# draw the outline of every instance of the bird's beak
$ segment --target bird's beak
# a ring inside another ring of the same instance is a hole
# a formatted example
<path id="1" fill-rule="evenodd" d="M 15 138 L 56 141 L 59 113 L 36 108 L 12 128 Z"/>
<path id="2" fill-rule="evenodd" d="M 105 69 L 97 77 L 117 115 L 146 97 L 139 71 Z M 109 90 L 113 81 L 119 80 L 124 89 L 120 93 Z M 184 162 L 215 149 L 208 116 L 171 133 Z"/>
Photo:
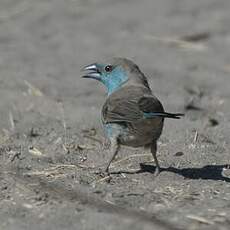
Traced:
<path id="1" fill-rule="evenodd" d="M 102 79 L 101 78 L 101 74 L 97 67 L 98 66 L 94 63 L 95 64 L 91 64 L 86 66 L 81 69 L 81 71 L 88 71 L 88 73 L 87 73 L 81 77 L 84 78 L 90 78 L 98 80 Z"/>

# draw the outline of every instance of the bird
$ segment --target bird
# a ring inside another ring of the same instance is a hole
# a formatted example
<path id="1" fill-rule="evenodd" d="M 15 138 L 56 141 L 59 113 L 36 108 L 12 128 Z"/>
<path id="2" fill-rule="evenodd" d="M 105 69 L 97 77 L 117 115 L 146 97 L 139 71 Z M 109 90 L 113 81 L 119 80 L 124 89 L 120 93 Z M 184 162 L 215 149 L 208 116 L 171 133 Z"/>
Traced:
<path id="1" fill-rule="evenodd" d="M 185 114 L 179 113 L 171 113 L 165 112 L 162 104 L 154 94 L 153 94 L 146 77 L 134 62 L 126 58 L 116 57 L 107 60 L 94 63 L 86 66 L 81 70 L 86 73 L 81 77 L 86 78 L 94 79 L 104 84 L 107 91 L 107 97 L 101 112 L 101 119 L 105 133 L 110 143 L 110 151 L 109 149 L 110 158 L 106 166 L 104 171 L 109 174 L 109 169 L 110 165 L 115 158 L 119 151 L 121 146 L 130 146 L 135 148 L 140 147 L 150 148 L 156 167 L 154 174 L 158 175 L 161 170 L 157 157 L 157 142 L 162 132 L 165 117 L 166 118 L 178 119 Z"/>

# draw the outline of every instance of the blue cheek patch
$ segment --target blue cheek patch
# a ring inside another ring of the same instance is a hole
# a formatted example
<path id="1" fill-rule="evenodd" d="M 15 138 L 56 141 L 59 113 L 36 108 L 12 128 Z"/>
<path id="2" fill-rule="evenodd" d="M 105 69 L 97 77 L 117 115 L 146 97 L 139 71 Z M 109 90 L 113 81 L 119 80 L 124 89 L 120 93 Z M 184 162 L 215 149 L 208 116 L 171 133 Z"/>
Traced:
<path id="1" fill-rule="evenodd" d="M 110 74 L 108 74 L 102 78 L 102 81 L 106 87 L 109 95 L 121 87 L 128 79 L 128 77 L 126 73 L 120 68 L 116 68 L 118 69 L 114 69 Z"/>

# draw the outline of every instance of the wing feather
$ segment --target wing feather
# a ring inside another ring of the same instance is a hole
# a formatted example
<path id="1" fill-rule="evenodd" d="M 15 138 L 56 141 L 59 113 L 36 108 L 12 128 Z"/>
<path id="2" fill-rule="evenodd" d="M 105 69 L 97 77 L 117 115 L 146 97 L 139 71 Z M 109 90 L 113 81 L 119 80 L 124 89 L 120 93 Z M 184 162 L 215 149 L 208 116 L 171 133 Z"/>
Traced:
<path id="1" fill-rule="evenodd" d="M 144 118 L 143 114 L 148 111 L 155 112 L 160 112 L 164 111 L 163 107 L 157 98 L 152 95 L 150 89 L 144 87 L 140 87 L 128 86 L 130 87 L 125 87 L 117 91 L 109 96 L 104 105 L 102 111 L 102 118 L 104 123 L 119 122 L 134 122 Z"/>
<path id="2" fill-rule="evenodd" d="M 130 123 L 139 121 L 142 119 L 154 118 L 158 117 L 163 118 L 171 118 L 178 119 L 184 114 L 176 113 L 177 114 L 172 113 L 168 113 L 164 112 L 164 109 L 161 103 L 151 92 L 149 88 L 138 86 L 128 86 L 120 89 L 109 96 L 104 105 L 102 111 L 102 119 L 103 123 L 112 123 L 116 122 L 121 123 L 130 122 Z"/>

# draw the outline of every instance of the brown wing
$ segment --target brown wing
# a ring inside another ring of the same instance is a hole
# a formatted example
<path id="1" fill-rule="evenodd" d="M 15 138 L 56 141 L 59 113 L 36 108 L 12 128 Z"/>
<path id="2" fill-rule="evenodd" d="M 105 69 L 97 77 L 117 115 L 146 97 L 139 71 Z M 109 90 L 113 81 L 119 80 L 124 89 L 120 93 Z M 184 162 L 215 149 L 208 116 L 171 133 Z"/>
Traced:
<path id="1" fill-rule="evenodd" d="M 144 118 L 143 112 L 162 112 L 163 108 L 161 104 L 157 99 L 157 98 L 153 96 L 148 88 L 144 87 L 138 87 L 130 86 L 122 88 L 111 95 L 109 97 L 106 101 L 103 107 L 102 112 L 102 118 L 104 123 L 121 122 L 134 122 Z"/>
<path id="2" fill-rule="evenodd" d="M 155 113 L 164 112 L 164 109 L 162 105 L 158 99 L 153 95 L 144 95 L 143 98 L 142 96 L 138 102 L 139 108 L 142 112 L 147 113 Z"/>

